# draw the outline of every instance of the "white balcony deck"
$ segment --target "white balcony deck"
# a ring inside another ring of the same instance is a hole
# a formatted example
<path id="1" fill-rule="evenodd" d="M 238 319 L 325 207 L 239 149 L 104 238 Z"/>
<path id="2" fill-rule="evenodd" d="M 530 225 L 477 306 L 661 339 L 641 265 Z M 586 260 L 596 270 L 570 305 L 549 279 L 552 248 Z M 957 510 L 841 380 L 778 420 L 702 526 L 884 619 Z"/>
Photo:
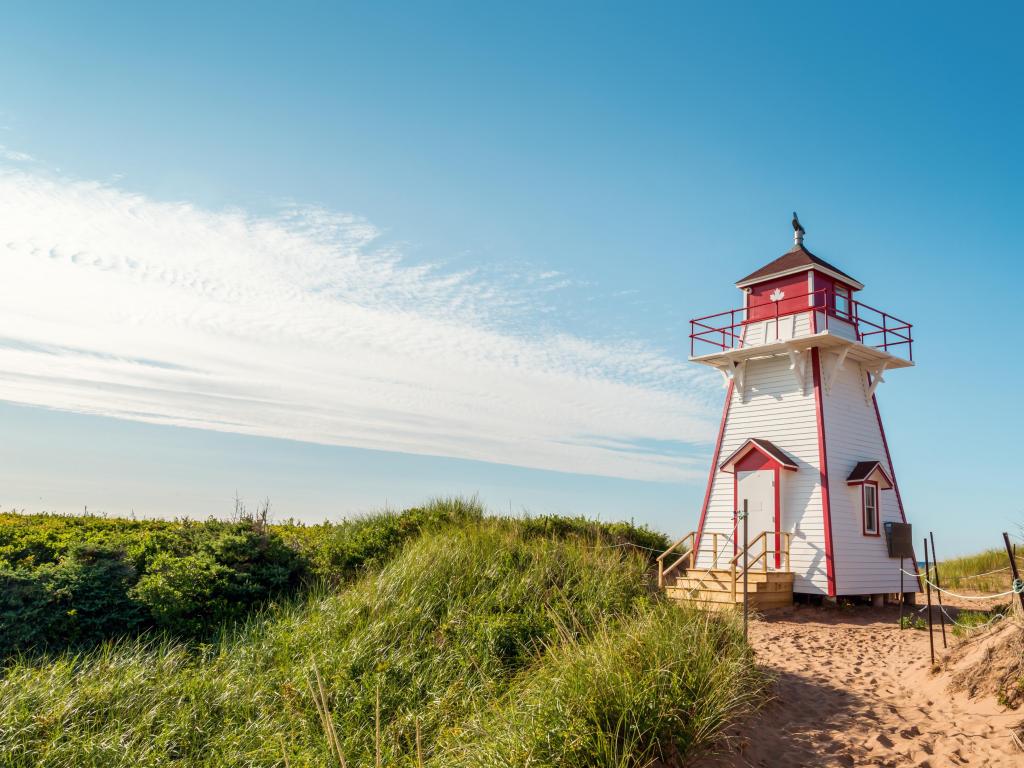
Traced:
<path id="1" fill-rule="evenodd" d="M 859 302 L 852 302 L 847 311 L 837 312 L 832 305 L 832 297 L 816 292 L 808 295 L 808 311 L 777 313 L 772 315 L 767 311 L 772 305 L 731 310 L 691 321 L 691 361 L 709 365 L 721 369 L 753 358 L 788 354 L 813 347 L 845 349 L 844 358 L 864 364 L 869 369 L 893 369 L 913 366 L 912 325 Z M 757 315 L 754 319 L 746 319 L 751 314 Z"/>
<path id="2" fill-rule="evenodd" d="M 850 348 L 845 359 L 865 364 L 869 368 L 877 368 L 884 365 L 885 369 L 889 370 L 914 366 L 913 361 L 865 344 L 833 330 L 828 330 L 813 334 L 808 333 L 780 340 L 770 340 L 759 343 L 748 343 L 741 346 L 689 357 L 690 361 L 720 368 L 746 360 L 762 357 L 788 354 L 791 350 L 802 350 L 814 347 L 838 349 L 844 347 Z"/>

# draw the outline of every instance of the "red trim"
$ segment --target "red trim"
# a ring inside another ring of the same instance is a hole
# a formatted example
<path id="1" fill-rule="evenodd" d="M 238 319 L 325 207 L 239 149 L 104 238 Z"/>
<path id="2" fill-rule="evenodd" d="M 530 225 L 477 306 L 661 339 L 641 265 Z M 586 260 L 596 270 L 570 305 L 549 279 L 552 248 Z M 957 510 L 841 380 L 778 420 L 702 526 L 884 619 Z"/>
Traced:
<path id="1" fill-rule="evenodd" d="M 879 483 L 870 481 L 865 481 L 860 483 L 862 492 L 862 535 L 867 536 L 876 537 L 880 537 L 881 524 L 880 520 L 881 512 L 881 500 Z M 875 509 L 874 513 L 876 530 L 873 532 L 869 532 L 866 527 L 866 501 L 864 493 L 864 488 L 871 485 L 875 491 Z"/>
<path id="2" fill-rule="evenodd" d="M 817 304 L 815 292 L 816 288 L 816 274 L 812 269 L 808 274 L 808 283 L 809 291 L 808 302 L 810 309 L 810 317 L 811 335 L 817 335 L 817 311 L 816 304 Z"/>
<path id="3" fill-rule="evenodd" d="M 700 544 L 715 476 L 718 469 L 719 458 L 734 388 L 734 382 L 730 381 L 726 396 L 712 463 L 710 471 L 705 495 L 694 544 L 694 551 L 699 553 Z"/>
<path id="4" fill-rule="evenodd" d="M 883 444 L 893 486 L 898 504 L 898 508 L 902 522 L 907 522 L 895 471 L 892 461 L 880 412 L 876 396 L 872 394 L 872 400 Z M 919 572 L 916 555 L 912 559 L 915 571 L 919 576 Z M 868 383 L 870 386 L 870 374 L 865 374 Z"/>
<path id="5" fill-rule="evenodd" d="M 812 347 L 811 354 L 818 434 L 820 473 L 820 480 L 822 492 L 822 508 L 824 524 L 826 566 L 828 586 L 828 595 L 833 598 L 836 594 L 836 584 L 835 580 L 830 509 L 830 497 L 823 410 L 823 399 L 821 383 L 821 370 L 818 347 Z"/>
<path id="6" fill-rule="evenodd" d="M 847 485 L 851 486 L 862 485 L 866 483 L 872 483 L 880 485 L 877 481 L 873 481 L 868 478 L 878 473 L 888 486 L 891 488 L 893 487 L 893 481 L 886 472 L 883 466 L 878 462 L 874 462 L 874 468 L 861 479 L 847 479 Z"/>
<path id="7" fill-rule="evenodd" d="M 772 466 L 781 466 L 789 471 L 798 471 L 798 466 L 793 463 L 788 463 L 784 464 L 775 456 L 758 444 L 756 440 L 752 438 L 748 438 L 743 444 L 724 461 L 719 465 L 719 469 L 725 472 L 734 473 L 738 467 L 754 449 L 769 461 Z M 792 458 L 787 460 L 791 462 Z"/>
<path id="8" fill-rule="evenodd" d="M 777 466 L 778 462 L 763 451 L 756 450 L 751 447 L 745 450 L 740 458 L 732 462 L 728 459 L 720 465 L 720 469 L 724 471 L 731 464 L 734 472 L 768 469 L 773 469 Z"/>

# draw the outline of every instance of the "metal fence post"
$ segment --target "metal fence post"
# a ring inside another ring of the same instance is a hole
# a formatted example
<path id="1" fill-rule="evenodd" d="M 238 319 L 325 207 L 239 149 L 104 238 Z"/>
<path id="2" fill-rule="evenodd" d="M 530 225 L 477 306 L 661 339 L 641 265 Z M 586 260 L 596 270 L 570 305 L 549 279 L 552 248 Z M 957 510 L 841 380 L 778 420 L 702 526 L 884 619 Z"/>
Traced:
<path id="1" fill-rule="evenodd" d="M 744 548 L 743 561 L 743 586 L 744 594 L 743 598 L 744 602 L 743 616 L 744 638 L 748 640 L 748 623 L 749 601 L 748 578 L 748 500 L 744 498 L 743 505 L 743 544 Z"/>

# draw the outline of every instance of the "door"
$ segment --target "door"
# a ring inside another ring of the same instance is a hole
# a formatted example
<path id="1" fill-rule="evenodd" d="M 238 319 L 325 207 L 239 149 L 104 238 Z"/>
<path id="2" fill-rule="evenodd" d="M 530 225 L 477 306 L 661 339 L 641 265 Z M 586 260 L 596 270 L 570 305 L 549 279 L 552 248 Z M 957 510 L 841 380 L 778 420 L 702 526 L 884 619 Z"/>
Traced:
<path id="1" fill-rule="evenodd" d="M 736 508 L 741 511 L 746 500 L 748 512 L 748 539 L 753 542 L 760 533 L 766 531 L 770 534 L 766 541 L 769 550 L 776 550 L 777 515 L 776 504 L 776 472 L 773 468 L 748 471 L 736 471 Z M 742 522 L 737 526 L 737 552 L 742 548 Z M 768 561 L 769 568 L 777 568 L 777 557 L 769 554 Z M 755 557 L 762 552 L 761 545 L 757 545 L 750 550 L 751 557 Z"/>

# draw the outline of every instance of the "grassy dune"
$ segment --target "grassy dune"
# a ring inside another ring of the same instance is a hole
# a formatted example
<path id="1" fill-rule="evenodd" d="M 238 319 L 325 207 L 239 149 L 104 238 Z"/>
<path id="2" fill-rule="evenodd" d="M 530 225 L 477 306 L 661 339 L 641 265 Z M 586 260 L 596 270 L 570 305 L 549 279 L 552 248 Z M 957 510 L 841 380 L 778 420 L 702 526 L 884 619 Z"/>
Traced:
<path id="1" fill-rule="evenodd" d="M 941 561 L 938 568 L 942 586 L 952 589 L 969 590 L 990 593 L 1004 592 L 1011 588 L 1012 577 L 1008 569 L 1009 561 L 1005 549 L 992 549 L 973 555 Z M 1024 573 L 1024 551 L 1017 555 L 1018 568 Z"/>
<path id="2" fill-rule="evenodd" d="M 274 605 L 207 644 L 145 637 L 105 643 L 90 651 L 12 658 L 0 678 L 0 764 L 7 766 L 288 766 L 373 765 L 378 753 L 385 766 L 485 766 L 642 766 L 657 758 L 671 764 L 710 745 L 725 724 L 760 698 L 761 683 L 734 619 L 686 611 L 664 603 L 650 591 L 645 554 L 587 534 L 578 522 L 550 524 L 483 518 L 430 529 L 407 541 L 393 557 L 348 584 Z"/>

